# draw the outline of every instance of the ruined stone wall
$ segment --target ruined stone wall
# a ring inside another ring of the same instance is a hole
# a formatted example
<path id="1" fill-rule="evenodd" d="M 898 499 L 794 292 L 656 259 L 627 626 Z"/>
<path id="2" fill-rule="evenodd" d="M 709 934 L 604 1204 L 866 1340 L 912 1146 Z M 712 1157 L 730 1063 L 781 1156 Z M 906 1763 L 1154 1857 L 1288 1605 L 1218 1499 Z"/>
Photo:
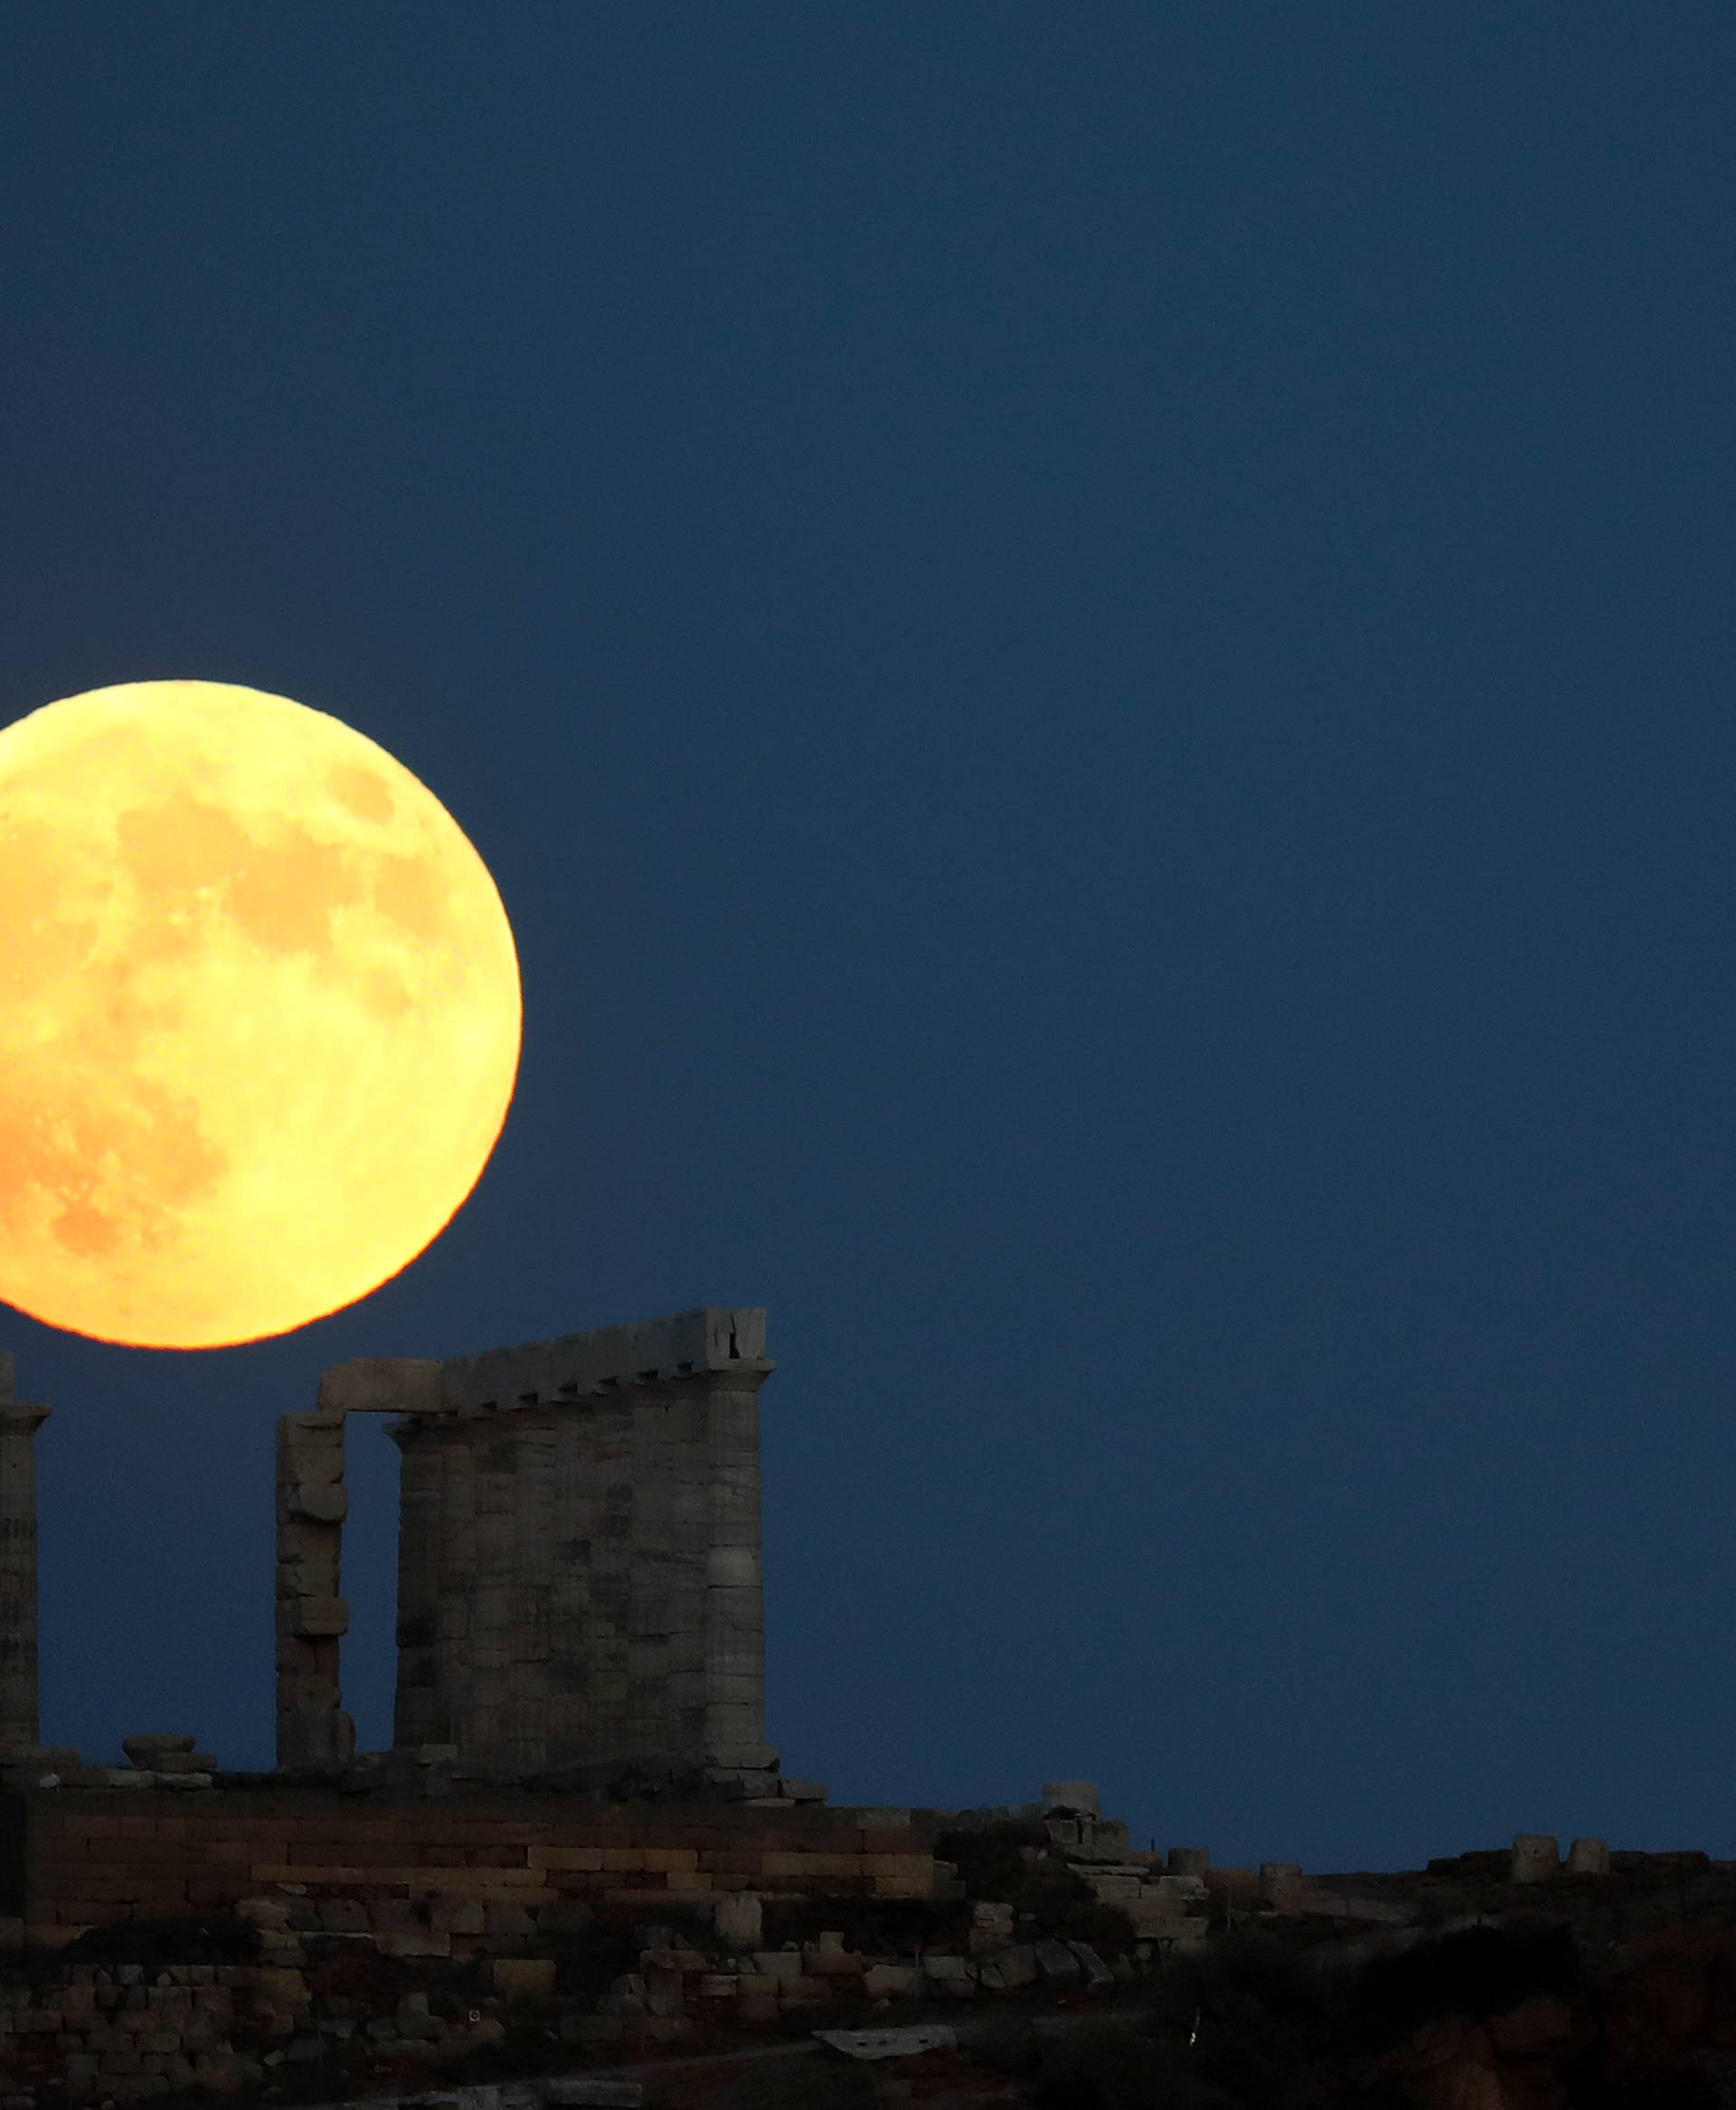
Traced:
<path id="1" fill-rule="evenodd" d="M 758 1380 L 711 1375 L 484 1418 L 435 1416 L 407 1420 L 393 1431 L 403 1455 L 396 1747 L 453 1744 L 469 1762 L 516 1773 L 612 1759 L 760 1747 L 765 1725 L 758 1486 Z"/>
<path id="2" fill-rule="evenodd" d="M 310 1930 L 282 1962 L 146 1964 L 49 1958 L 24 1964 L 0 1955 L 0 2077 L 28 2102 L 125 2105 L 194 2088 L 215 2097 L 259 2101 L 261 2090 L 354 2099 L 466 2080 L 472 2110 L 574 2101 L 570 2079 L 475 2086 L 479 2061 L 512 2032 L 536 2031 L 553 2073 L 592 2070 L 596 2057 L 656 2055 L 659 2048 L 735 2048 L 756 2032 L 884 2025 L 895 2005 L 999 1998 L 1039 2002 L 1135 1983 L 1153 1967 L 1151 1958 L 1055 1939 L 1009 1945 L 994 1907 L 962 1907 L 920 1937 L 832 1927 L 779 1944 L 753 1910 L 733 1925 L 689 1931 L 618 1953 L 618 1968 L 601 1980 L 571 1954 L 447 1964 L 411 1963 L 391 1977 L 349 1965 L 335 1937 Z M 294 1936 L 260 1900 L 264 1933 L 279 1944 Z"/>
<path id="3" fill-rule="evenodd" d="M 876 2023 L 899 2003 L 1045 2000 L 1130 1985 L 1160 1964 L 1163 1950 L 1204 1939 L 1203 1896 L 1176 1902 L 1157 1941 L 1099 1926 L 1070 1929 L 1002 1901 L 975 1899 L 932 1845 L 959 1821 L 939 1811 L 579 1804 L 573 1797 L 347 1797 L 327 1791 L 156 1786 L 103 1794 L 61 1786 L 0 1799 L 23 1847 L 24 1921 L 0 1927 L 1 2074 L 32 2101 L 124 2105 L 185 2088 L 257 2100 L 261 2091 L 351 2098 L 486 2077 L 489 2047 L 533 2038 L 550 2068 L 664 2046 L 727 2045 L 745 2032 Z M 1123 1851 L 1126 1829 L 1077 1812 L 1052 1818 L 1056 1855 Z M 558 2079 L 509 2091 L 526 2108 L 573 2099 Z M 93 1912 L 105 1916 L 77 1947 L 66 1939 Z M 484 2088 L 475 2102 L 506 2110 L 507 2097 Z"/>
<path id="4" fill-rule="evenodd" d="M 344 1418 L 352 1412 L 392 1412 L 401 1455 L 394 1749 L 454 1747 L 467 1765 L 519 1778 L 560 1768 L 676 1758 L 766 1774 L 776 1757 L 765 1746 L 758 1392 L 774 1366 L 764 1357 L 765 1314 L 760 1308 L 703 1307 L 669 1317 L 437 1362 L 363 1358 L 324 1373 L 316 1414 L 285 1415 L 278 1427 L 278 1750 L 280 1766 L 346 1760 L 354 1733 L 341 1704 L 337 1654 L 350 1610 L 340 1593 Z"/>
<path id="5" fill-rule="evenodd" d="M 332 1914 L 329 1930 L 366 1936 L 383 1955 L 462 1957 L 533 1939 L 544 1912 L 578 1901 L 645 1917 L 740 1891 L 793 1896 L 928 1897 L 933 1890 L 932 1821 L 906 1812 L 830 1811 L 810 1804 L 756 1810 L 715 1804 L 604 1804 L 561 1797 L 348 1798 L 315 1791 L 159 1793 L 61 1789 L 5 1797 L 19 1832 L 20 1892 L 0 1899 L 0 1914 L 31 1946 L 61 1946 L 89 1927 L 231 1910 L 241 1900 L 272 1893 Z"/>

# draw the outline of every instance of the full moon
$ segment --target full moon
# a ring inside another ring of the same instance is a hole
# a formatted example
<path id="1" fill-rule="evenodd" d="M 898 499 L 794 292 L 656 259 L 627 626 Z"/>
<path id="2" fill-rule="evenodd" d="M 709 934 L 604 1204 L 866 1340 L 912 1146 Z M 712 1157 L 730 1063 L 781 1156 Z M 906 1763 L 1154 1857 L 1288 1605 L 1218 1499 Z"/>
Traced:
<path id="1" fill-rule="evenodd" d="M 482 859 L 435 796 L 391 754 L 335 718 L 278 695 L 200 681 L 146 681 L 51 702 L 0 730 L 0 1297 L 37 1320 L 101 1341 L 160 1349 L 207 1348 L 272 1337 L 354 1303 L 405 1267 L 438 1236 L 471 1192 L 501 1133 L 516 1079 L 523 1013 L 516 953 L 502 900 Z"/>

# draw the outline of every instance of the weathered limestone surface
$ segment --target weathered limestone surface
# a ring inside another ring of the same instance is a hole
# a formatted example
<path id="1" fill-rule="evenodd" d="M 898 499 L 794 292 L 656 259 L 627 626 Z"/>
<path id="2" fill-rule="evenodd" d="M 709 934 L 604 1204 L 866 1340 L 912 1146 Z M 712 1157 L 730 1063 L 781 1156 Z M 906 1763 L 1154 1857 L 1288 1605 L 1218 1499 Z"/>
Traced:
<path id="1" fill-rule="evenodd" d="M 18 1756 L 38 1746 L 38 1631 L 35 1434 L 51 1411 L 46 1406 L 21 1404 L 14 1399 L 14 1368 L 11 1354 L 0 1355 L 0 1747 Z"/>
<path id="2" fill-rule="evenodd" d="M 1515 1835 L 1513 1844 L 1510 1866 L 1510 1879 L 1516 1884 L 1543 1880 L 1558 1873 L 1561 1860 L 1558 1839 L 1552 1835 L 1521 1833 Z"/>
<path id="3" fill-rule="evenodd" d="M 635 1324 L 597 1330 L 447 1361 L 441 1367 L 443 1405 L 457 1408 L 540 1404 L 561 1398 L 575 1399 L 593 1390 L 760 1364 L 764 1372 L 773 1367 L 764 1362 L 765 1314 L 763 1308 L 703 1307 Z"/>
<path id="4" fill-rule="evenodd" d="M 703 1768 L 709 1789 L 749 1800 L 776 1789 L 777 1755 L 764 1744 L 758 1390 L 775 1366 L 766 1359 L 763 1309 L 703 1307 L 667 1317 L 452 1360 L 354 1359 L 323 1374 L 316 1414 L 283 1417 L 278 1443 L 278 1764 L 294 1766 L 349 1757 L 354 1743 L 338 1687 L 338 1644 L 349 1617 L 341 1592 L 344 1416 L 393 1411 L 401 1462 L 394 1751 L 451 1745 L 465 1763 L 514 1775 L 624 1764 Z"/>
<path id="5" fill-rule="evenodd" d="M 319 1380 L 316 1407 L 322 1415 L 341 1415 L 352 1412 L 402 1413 L 432 1410 L 442 1403 L 442 1365 L 434 1360 L 395 1358 L 357 1358 L 327 1369 Z"/>
<path id="6" fill-rule="evenodd" d="M 340 1596 L 342 1523 L 346 1508 L 344 1477 L 344 1423 L 341 1414 L 289 1414 L 278 1420 L 277 1462 L 277 1757 L 280 1766 L 346 1759 L 354 1754 L 354 1728 L 342 1708 L 339 1670 L 339 1641 L 348 1624 L 348 1608 Z"/>
<path id="7" fill-rule="evenodd" d="M 460 1359 L 443 1366 L 441 1409 L 412 1408 L 392 1431 L 402 1454 L 396 1748 L 451 1741 L 470 1763 L 518 1774 L 613 1762 L 688 1760 L 741 1776 L 731 1792 L 756 1794 L 777 1762 L 764 1742 L 758 1392 L 768 1373 L 763 1310 L 711 1306 L 659 1320 Z"/>

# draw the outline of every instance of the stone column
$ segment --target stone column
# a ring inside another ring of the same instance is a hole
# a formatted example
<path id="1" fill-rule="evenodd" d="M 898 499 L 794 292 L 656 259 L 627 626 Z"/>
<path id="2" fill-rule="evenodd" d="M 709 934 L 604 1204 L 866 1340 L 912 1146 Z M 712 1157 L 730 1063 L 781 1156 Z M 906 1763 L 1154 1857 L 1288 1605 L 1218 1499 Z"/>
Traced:
<path id="1" fill-rule="evenodd" d="M 758 1392 L 773 1366 L 762 1359 L 744 1360 L 738 1368 L 706 1372 L 703 1381 L 709 1478 L 709 1546 L 704 1634 L 703 1742 L 705 1752 L 725 1766 L 766 1763 L 747 1755 L 764 1745 L 764 1667 Z"/>
<path id="2" fill-rule="evenodd" d="M 286 1414 L 278 1421 L 277 1489 L 277 1759 L 281 1767 L 351 1758 L 354 1751 L 354 1724 L 342 1710 L 339 1668 L 340 1638 L 348 1627 L 348 1606 L 340 1595 L 342 1525 L 348 1508 L 344 1479 L 344 1422 L 341 1414 Z"/>
<path id="3" fill-rule="evenodd" d="M 633 1558 L 626 1611 L 627 1685 L 618 1749 L 630 1757 L 656 1757 L 674 1748 L 668 1687 L 669 1644 L 671 1637 L 671 1530 L 674 1513 L 674 1452 L 668 1440 L 670 1390 L 664 1384 L 648 1382 L 637 1385 L 630 1393 L 629 1474 L 633 1491 L 632 1530 Z"/>
<path id="4" fill-rule="evenodd" d="M 511 1415 L 493 1415 L 471 1425 L 474 1478 L 474 1520 L 469 1536 L 471 1626 L 464 1702 L 465 1729 L 458 1740 L 465 1756 L 489 1768 L 507 1769 L 512 1764 L 507 1711 L 512 1682 L 514 1587 L 519 1549 L 517 1427 Z"/>
<path id="5" fill-rule="evenodd" d="M 553 1510 L 556 1467 L 555 1413 L 521 1409 L 515 1452 L 515 1546 L 509 1634 L 510 1663 L 503 1727 L 506 1760 L 518 1774 L 540 1771 L 550 1764 L 552 1615 L 555 1557 Z"/>
<path id="6" fill-rule="evenodd" d="M 598 1505 L 590 1574 L 590 1626 L 586 1640 L 591 1757 L 600 1760 L 628 1754 L 627 1726 L 630 1684 L 630 1606 L 637 1558 L 632 1436 L 633 1395 L 631 1387 L 599 1395 L 590 1405 Z"/>
<path id="7" fill-rule="evenodd" d="M 591 1640 L 593 1623 L 590 1593 L 592 1563 L 603 1514 L 596 1462 L 596 1432 L 591 1400 L 582 1399 L 561 1408 L 556 1421 L 552 1534 L 549 1764 L 560 1766 L 592 1760 L 597 1755 L 593 1724 Z"/>
<path id="8" fill-rule="evenodd" d="M 459 1414 L 443 1433 L 438 1559 L 439 1583 L 436 1607 L 437 1716 L 444 1712 L 448 1734 L 438 1740 L 457 1744 L 467 1760 L 472 1755 L 471 1691 L 473 1637 L 476 1632 L 473 1549 L 477 1520 L 476 1419 Z"/>
<path id="9" fill-rule="evenodd" d="M 39 1746 L 37 1544 L 34 1436 L 52 1409 L 44 1406 L 19 1404 L 13 1399 L 13 1362 L 10 1354 L 0 1356 L 0 1747 L 13 1747 L 19 1758 Z"/>

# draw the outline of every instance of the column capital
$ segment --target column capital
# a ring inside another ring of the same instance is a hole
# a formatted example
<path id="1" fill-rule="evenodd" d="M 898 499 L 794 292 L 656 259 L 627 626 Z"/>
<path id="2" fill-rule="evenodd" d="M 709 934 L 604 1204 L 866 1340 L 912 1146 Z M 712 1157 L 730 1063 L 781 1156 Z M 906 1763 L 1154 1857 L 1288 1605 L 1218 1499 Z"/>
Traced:
<path id="1" fill-rule="evenodd" d="M 53 1410 L 46 1405 L 18 1402 L 0 1399 L 0 1433 L 14 1433 L 33 1436 Z"/>

